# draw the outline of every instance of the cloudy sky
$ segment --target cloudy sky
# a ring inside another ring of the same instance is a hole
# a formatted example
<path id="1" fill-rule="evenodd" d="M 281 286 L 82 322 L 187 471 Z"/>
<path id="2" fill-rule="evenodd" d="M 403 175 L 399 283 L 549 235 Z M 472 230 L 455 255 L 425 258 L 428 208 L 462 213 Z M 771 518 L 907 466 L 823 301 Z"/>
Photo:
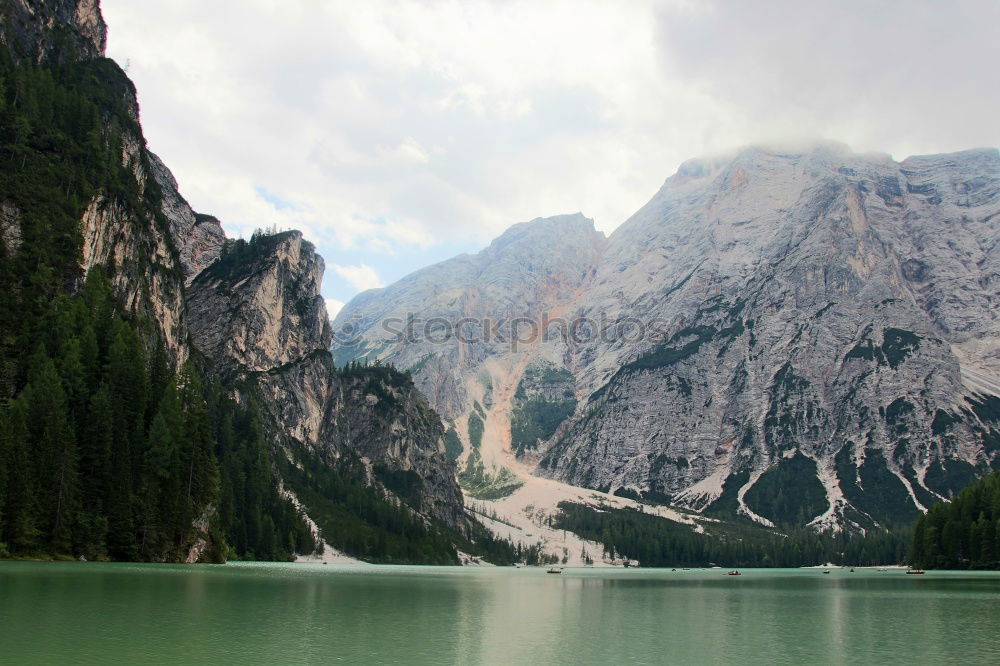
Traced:
<path id="1" fill-rule="evenodd" d="M 302 0 L 102 0 L 109 29 L 109 55 L 127 68 L 139 91 L 144 129 L 151 148 L 168 163 L 194 209 L 218 215 L 231 235 L 248 235 L 255 227 L 301 228 L 328 262 L 324 293 L 333 309 L 361 290 L 386 284 L 418 268 L 464 251 L 476 251 L 514 222 L 580 210 L 609 233 L 645 202 L 684 159 L 777 139 L 822 137 L 844 141 L 857 150 L 882 150 L 896 157 L 1000 144 L 999 4 L 993 0 L 945 2 L 918 1 L 740 2 L 680 0 L 433 2 Z"/>

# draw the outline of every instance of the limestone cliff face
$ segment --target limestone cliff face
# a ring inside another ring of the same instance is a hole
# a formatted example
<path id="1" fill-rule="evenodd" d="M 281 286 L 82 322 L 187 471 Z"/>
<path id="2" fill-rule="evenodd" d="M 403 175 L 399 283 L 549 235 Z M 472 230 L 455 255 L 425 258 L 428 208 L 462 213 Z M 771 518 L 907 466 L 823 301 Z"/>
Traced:
<path id="1" fill-rule="evenodd" d="M 328 351 L 320 348 L 301 359 L 268 370 L 247 374 L 263 397 L 263 406 L 280 435 L 289 436 L 304 444 L 317 456 L 326 460 L 359 459 L 366 471 L 366 482 L 393 493 L 392 484 L 384 481 L 388 474 L 413 472 L 418 480 L 418 491 L 405 498 L 421 514 L 432 517 L 463 533 L 467 528 L 462 496 L 456 481 L 454 465 L 445 455 L 442 437 L 444 431 L 440 418 L 406 376 L 386 368 L 369 368 L 346 373 L 337 370 Z"/>
<path id="2" fill-rule="evenodd" d="M 330 341 L 330 329 L 320 289 L 324 265 L 311 243 L 305 241 L 298 231 L 256 238 L 250 243 L 240 240 L 231 242 L 220 259 L 193 278 L 188 299 L 193 340 L 196 347 L 218 363 L 223 371 L 237 367 L 252 371 L 264 371 L 301 359 L 314 350 L 327 348 Z"/>
<path id="3" fill-rule="evenodd" d="M 127 117 L 113 129 L 121 148 L 121 162 L 130 172 L 136 183 L 135 195 L 130 198 L 98 191 L 86 208 L 82 221 L 83 240 L 81 266 L 84 275 L 97 264 L 109 267 L 114 289 L 128 310 L 148 318 L 159 326 L 158 336 L 175 365 L 184 361 L 189 353 L 186 321 L 185 286 L 193 277 L 218 258 L 226 241 L 221 225 L 215 218 L 195 213 L 179 193 L 175 179 L 160 159 L 147 148 L 141 128 L 135 89 L 122 72 L 113 68 Z M 112 141 L 110 128 L 106 140 Z"/>
<path id="4" fill-rule="evenodd" d="M 152 175 L 160 190 L 161 196 L 161 209 L 169 224 L 170 235 L 175 241 L 178 252 L 178 258 L 187 285 L 198 274 L 219 257 L 226 242 L 226 238 L 220 222 L 213 216 L 195 213 L 185 199 L 180 195 L 176 181 L 172 174 L 160 158 L 151 152 L 147 152 Z"/>
<path id="5" fill-rule="evenodd" d="M 1000 157 L 994 149 L 893 161 L 886 156 L 857 155 L 838 145 L 821 145 L 799 153 L 751 149 L 726 162 L 687 162 L 650 202 L 615 233 L 582 310 L 587 316 L 655 322 L 653 333 L 637 345 L 624 339 L 574 345 L 571 364 L 589 396 L 585 407 L 542 462 L 546 473 L 588 486 L 654 491 L 696 508 L 707 508 L 727 493 L 742 512 L 762 522 L 787 520 L 751 491 L 763 474 L 784 479 L 794 456 L 804 456 L 818 500 L 809 519 L 819 524 L 884 524 L 906 519 L 999 461 L 995 423 L 980 404 L 994 400 L 962 380 L 967 373 L 996 377 L 1000 350 L 998 246 L 1000 231 Z"/>
<path id="6" fill-rule="evenodd" d="M 256 391 L 277 441 L 290 436 L 324 459 L 358 458 L 363 463 L 369 482 L 392 493 L 392 484 L 384 482 L 394 474 L 413 472 L 419 480 L 419 491 L 406 498 L 414 509 L 463 532 L 466 526 L 461 495 L 455 480 L 454 465 L 444 456 L 442 422 L 407 377 L 386 368 L 361 369 L 351 372 L 337 371 L 330 353 L 331 330 L 320 288 L 324 264 L 312 245 L 297 231 L 255 236 L 251 242 L 229 240 L 219 259 L 193 278 L 186 292 L 192 344 L 213 363 L 214 371 L 228 380 L 238 380 L 247 392 Z"/>
<path id="7" fill-rule="evenodd" d="M 637 493 L 708 512 L 737 512 L 759 522 L 857 528 L 902 522 L 1000 461 L 1000 316 L 1000 157 L 995 149 L 910 158 L 901 162 L 827 143 L 791 152 L 752 147 L 726 159 L 691 160 L 595 254 L 582 253 L 576 239 L 562 230 L 517 252 L 547 254 L 544 266 L 522 257 L 506 259 L 522 276 L 516 282 L 497 281 L 493 301 L 513 303 L 514 314 L 531 314 L 521 292 L 536 294 L 555 264 L 580 266 L 554 293 L 573 296 L 551 309 L 587 326 L 542 342 L 528 354 L 480 344 L 445 346 L 409 339 L 383 345 L 375 335 L 389 315 L 408 310 L 425 321 L 438 316 L 453 321 L 468 310 L 455 306 L 480 278 L 465 256 L 422 271 L 381 291 L 362 294 L 340 312 L 334 329 L 359 325 L 361 338 L 344 352 L 381 358 L 412 369 L 419 385 L 445 414 L 489 396 L 476 372 L 446 372 L 457 385 L 442 392 L 441 353 L 483 370 L 505 367 L 506 390 L 516 386 L 522 397 L 511 402 L 515 426 L 540 377 L 559 379 L 544 398 L 551 418 L 563 418 L 566 405 L 576 406 L 541 447 L 539 473 L 588 487 Z M 767 495 L 779 486 L 811 499 L 796 507 Z"/>
<path id="8" fill-rule="evenodd" d="M 183 276 L 206 263 L 213 250 L 204 248 L 212 245 L 184 226 L 193 213 L 177 192 L 176 184 L 162 163 L 147 150 L 139 121 L 139 109 L 134 86 L 111 61 L 102 61 L 106 43 L 106 28 L 97 0 L 13 0 L 0 7 L 0 40 L 15 58 L 45 65 L 97 60 L 92 69 L 120 104 L 117 113 L 105 118 L 102 141 L 120 149 L 120 161 L 135 181 L 128 194 L 98 189 L 88 201 L 81 222 L 82 240 L 81 277 L 95 266 L 104 265 L 109 271 L 114 290 L 129 312 L 149 318 L 158 325 L 150 343 L 162 342 L 173 362 L 179 363 L 187 357 Z M 10 202 L 0 202 L 0 233 L 8 247 L 19 242 L 19 212 Z"/>
<path id="9" fill-rule="evenodd" d="M 159 328 L 158 335 L 175 364 L 183 361 L 187 356 L 183 287 L 175 250 L 169 236 L 163 232 L 141 224 L 142 220 L 136 211 L 120 201 L 98 195 L 89 204 L 82 219 L 83 247 L 81 266 L 84 275 L 97 265 L 109 267 L 112 286 L 127 311 L 149 317 Z"/>
<path id="10" fill-rule="evenodd" d="M 107 28 L 100 11 L 99 0 L 8 0 L 0 10 L 0 41 L 9 47 L 14 56 L 38 63 L 57 63 L 101 57 L 105 52 Z"/>
<path id="11" fill-rule="evenodd" d="M 454 526 L 462 525 L 464 520 L 461 493 L 455 481 L 455 468 L 444 456 L 442 421 L 409 379 L 391 371 L 368 369 L 343 374 L 335 402 L 340 404 L 329 421 L 331 443 L 342 449 L 355 451 L 372 464 L 376 479 L 384 474 L 383 469 L 415 473 L 421 491 L 420 510 Z"/>
<path id="12" fill-rule="evenodd" d="M 463 533 L 467 525 L 461 493 L 455 479 L 455 466 L 445 455 L 442 437 L 444 430 L 440 418 L 406 376 L 386 368 L 370 368 L 347 372 L 337 372 L 327 351 L 320 351 L 301 361 L 258 375 L 259 385 L 269 408 L 288 433 L 309 446 L 318 456 L 333 460 L 359 458 L 367 473 L 367 482 L 394 491 L 390 475 L 412 473 L 417 490 L 405 497 L 418 512 L 435 518 Z"/>

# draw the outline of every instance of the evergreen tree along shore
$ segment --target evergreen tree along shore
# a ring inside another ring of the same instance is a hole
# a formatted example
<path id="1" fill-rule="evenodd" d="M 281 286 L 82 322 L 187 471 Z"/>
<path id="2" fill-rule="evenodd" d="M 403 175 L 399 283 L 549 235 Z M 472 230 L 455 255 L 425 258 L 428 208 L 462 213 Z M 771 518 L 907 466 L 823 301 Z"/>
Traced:
<path id="1" fill-rule="evenodd" d="M 911 560 L 915 566 L 923 568 L 954 569 L 1000 569 L 1000 473 L 995 473 L 972 483 L 961 491 L 948 503 L 941 503 L 930 508 L 928 512 L 917 519 L 913 532 Z"/>
<path id="2" fill-rule="evenodd" d="M 191 360 L 173 373 L 161 348 L 147 355 L 135 326 L 116 313 L 107 278 L 97 269 L 91 271 L 80 297 L 56 296 L 40 319 L 33 352 L 25 359 L 16 397 L 0 407 L 0 480 L 4 480 L 0 508 L 0 540 L 9 554 L 19 556 L 81 556 L 92 559 L 184 561 L 200 526 L 216 550 L 202 554 L 203 559 L 220 562 L 227 556 L 282 560 L 315 547 L 312 533 L 290 502 L 279 495 L 273 482 L 272 463 L 255 404 L 240 406 L 227 397 L 219 383 L 206 383 Z"/>
<path id="3" fill-rule="evenodd" d="M 848 566 L 870 566 L 905 562 L 910 538 L 910 530 L 873 531 L 868 534 L 819 534 L 809 528 L 790 531 L 768 530 L 748 522 L 722 521 L 705 525 L 705 533 L 697 532 L 687 526 L 633 509 L 599 509 L 574 503 L 560 503 L 561 514 L 554 522 L 555 527 L 572 531 L 585 538 L 602 544 L 605 556 L 621 556 L 640 561 L 641 566 L 664 567 L 686 566 L 789 567 L 812 566 L 830 563 Z"/>
<path id="4" fill-rule="evenodd" d="M 819 534 L 809 529 L 770 531 L 745 522 L 721 521 L 707 527 L 706 533 L 697 533 L 687 527 L 632 509 L 603 509 L 567 502 L 560 504 L 561 513 L 554 522 L 554 527 L 570 530 L 585 538 L 602 543 L 605 556 L 623 556 L 637 560 L 644 566 L 706 566 L 712 564 L 748 567 L 798 567 L 830 563 L 848 566 L 907 564 L 926 569 L 964 570 L 969 569 L 1000 570 L 1000 473 L 994 473 L 972 483 L 949 501 L 935 504 L 911 526 L 863 534 Z"/>

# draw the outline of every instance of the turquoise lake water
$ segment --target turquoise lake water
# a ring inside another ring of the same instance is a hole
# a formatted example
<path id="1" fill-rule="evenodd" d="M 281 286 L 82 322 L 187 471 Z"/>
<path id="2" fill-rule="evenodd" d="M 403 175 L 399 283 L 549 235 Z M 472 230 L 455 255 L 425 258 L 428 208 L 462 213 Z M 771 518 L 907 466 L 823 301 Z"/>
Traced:
<path id="1" fill-rule="evenodd" d="M 930 572 L 923 576 L 906 576 L 902 571 L 846 570 L 744 570 L 741 577 L 727 577 L 722 570 L 570 569 L 559 575 L 546 574 L 544 569 L 242 564 L 191 566 L 135 564 L 0 562 L 0 662 L 13 664 L 204 663 L 263 664 L 721 664 L 1000 664 L 1000 573 Z"/>

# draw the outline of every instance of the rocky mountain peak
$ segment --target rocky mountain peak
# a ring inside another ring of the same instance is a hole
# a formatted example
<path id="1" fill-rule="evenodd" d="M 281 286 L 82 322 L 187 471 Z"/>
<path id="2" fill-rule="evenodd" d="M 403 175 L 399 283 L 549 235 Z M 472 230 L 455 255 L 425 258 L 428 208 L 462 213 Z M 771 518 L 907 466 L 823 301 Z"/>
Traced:
<path id="1" fill-rule="evenodd" d="M 957 478 L 998 463 L 992 427 L 960 404 L 1000 370 L 1000 323 L 997 316 L 1000 177 L 995 149 L 894 161 L 885 154 L 856 154 L 841 146 L 824 144 L 802 151 L 751 148 L 728 160 L 688 163 L 653 199 L 612 235 L 604 262 L 582 302 L 611 319 L 629 317 L 662 322 L 657 335 L 640 341 L 594 341 L 572 349 L 579 385 L 591 395 L 586 417 L 565 433 L 548 456 L 545 466 L 561 478 L 597 487 L 624 487 L 668 494 L 697 508 L 731 501 L 747 515 L 783 523 L 790 517 L 770 504 L 758 514 L 743 500 L 763 474 L 799 484 L 784 456 L 801 454 L 815 466 L 816 525 L 888 524 L 914 514 L 961 485 Z M 861 490 L 879 485 L 892 502 L 871 502 Z M 959 418 L 943 433 L 942 418 L 949 413 L 972 415 Z M 621 471 L 634 464 L 644 469 L 636 474 Z M 670 429 L 646 425 L 670 422 Z"/>
<path id="2" fill-rule="evenodd" d="M 189 286 L 188 299 L 192 336 L 198 349 L 232 369 L 238 367 L 251 371 L 264 371 L 302 359 L 314 351 L 329 349 L 331 332 L 324 301 L 319 294 L 324 268 L 323 260 L 297 230 L 271 234 L 257 234 L 249 241 L 239 239 L 227 242 L 218 259 L 195 277 Z"/>
<path id="3" fill-rule="evenodd" d="M 538 218 L 511 226 L 492 242 L 482 253 L 497 256 L 507 252 L 522 253 L 570 244 L 580 243 L 601 246 L 605 235 L 595 229 L 593 220 L 579 213 L 542 218 Z"/>
<path id="4" fill-rule="evenodd" d="M 401 369 L 419 368 L 414 381 L 443 415 L 451 419 L 468 410 L 483 388 L 473 379 L 489 358 L 508 358 L 511 330 L 502 328 L 519 317 L 539 321 L 568 311 L 581 285 L 590 280 L 607 244 L 604 235 L 595 229 L 593 221 L 579 213 L 533 220 L 514 225 L 476 255 L 462 255 L 419 271 L 386 288 L 361 294 L 339 313 L 333 325 L 337 335 L 333 354 L 341 364 L 356 359 L 381 359 Z M 462 342 L 454 329 L 443 338 L 438 331 L 428 329 L 424 313 L 432 313 L 440 322 L 468 322 L 468 333 L 478 341 L 470 346 Z M 405 342 L 391 332 L 397 322 L 400 329 L 415 315 L 412 338 Z M 561 352 L 553 346 L 548 355 L 558 357 Z"/>

